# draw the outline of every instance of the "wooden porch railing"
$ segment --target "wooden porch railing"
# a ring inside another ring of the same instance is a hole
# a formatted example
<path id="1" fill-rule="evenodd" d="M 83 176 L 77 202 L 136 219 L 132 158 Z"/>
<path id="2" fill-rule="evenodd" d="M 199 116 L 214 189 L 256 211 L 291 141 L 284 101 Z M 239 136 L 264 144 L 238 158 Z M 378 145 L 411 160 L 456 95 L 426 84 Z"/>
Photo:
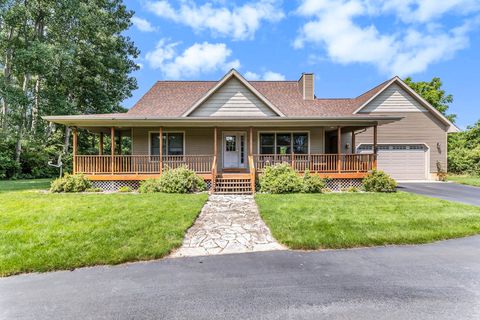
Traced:
<path id="1" fill-rule="evenodd" d="M 75 162 L 74 172 L 91 175 L 126 174 L 159 174 L 163 171 L 169 168 L 173 169 L 184 165 L 199 174 L 211 174 L 215 177 L 218 170 L 217 165 L 217 158 L 213 155 L 200 155 L 162 156 L 162 166 L 160 163 L 160 156 L 138 155 L 76 155 Z M 250 173 L 262 172 L 266 166 L 273 165 L 279 163 L 289 163 L 296 171 L 303 172 L 307 170 L 318 173 L 355 173 L 368 172 L 374 168 L 376 158 L 374 154 L 291 154 L 285 155 L 263 154 L 256 154 L 248 157 Z"/>
<path id="2" fill-rule="evenodd" d="M 254 159 L 253 155 L 249 155 L 248 158 L 249 165 L 250 171 L 250 177 L 251 189 L 252 193 L 255 193 L 256 181 L 256 171 Z"/>
<path id="3" fill-rule="evenodd" d="M 172 156 L 162 156 L 162 162 L 163 166 L 160 165 L 160 156 L 138 155 L 76 155 L 75 162 L 74 173 L 95 174 L 159 174 L 162 168 L 165 170 L 169 168 L 173 169 L 184 165 L 198 173 L 210 173 L 212 169 L 213 155 L 194 155 Z"/>
<path id="4" fill-rule="evenodd" d="M 374 168 L 375 154 L 369 154 L 293 154 L 283 155 L 265 154 L 256 154 L 254 157 L 254 164 L 257 170 L 258 171 L 262 172 L 266 166 L 273 165 L 280 163 L 289 163 L 296 171 L 303 172 L 308 169 L 310 172 L 321 173 L 341 173 L 368 172 Z"/>
<path id="5" fill-rule="evenodd" d="M 211 173 L 212 174 L 211 179 L 211 190 L 215 190 L 217 175 L 217 157 L 215 154 L 213 157 Z"/>

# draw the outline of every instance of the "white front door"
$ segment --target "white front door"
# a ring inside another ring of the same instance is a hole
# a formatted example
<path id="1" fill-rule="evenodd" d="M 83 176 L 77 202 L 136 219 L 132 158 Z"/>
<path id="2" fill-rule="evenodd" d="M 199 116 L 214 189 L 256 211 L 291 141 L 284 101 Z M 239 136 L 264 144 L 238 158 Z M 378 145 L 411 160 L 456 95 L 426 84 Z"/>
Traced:
<path id="1" fill-rule="evenodd" d="M 223 132 L 223 168 L 245 168 L 246 160 L 246 134 L 243 132 Z"/>

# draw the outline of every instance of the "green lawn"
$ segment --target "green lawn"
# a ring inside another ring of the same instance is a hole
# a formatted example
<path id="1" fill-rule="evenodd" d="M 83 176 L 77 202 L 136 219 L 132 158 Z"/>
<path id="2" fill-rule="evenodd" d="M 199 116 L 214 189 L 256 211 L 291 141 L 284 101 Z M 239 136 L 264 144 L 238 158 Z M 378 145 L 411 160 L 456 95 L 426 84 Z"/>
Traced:
<path id="1" fill-rule="evenodd" d="M 462 175 L 448 175 L 448 181 L 452 181 L 458 183 L 468 185 L 480 187 L 480 176 Z"/>
<path id="2" fill-rule="evenodd" d="M 0 275 L 4 276 L 23 272 L 56 270 L 103 264 L 115 264 L 128 261 L 155 259 L 164 256 L 181 244 L 187 228 L 191 226 L 207 198 L 206 194 L 183 195 L 163 194 L 50 194 L 40 193 L 36 188 L 48 188 L 48 181 L 29 181 L 0 182 Z"/>
<path id="3" fill-rule="evenodd" d="M 390 194 L 356 193 L 308 194 L 275 195 L 257 194 L 256 199 L 262 217 L 269 227 L 277 240 L 291 248 L 298 249 L 340 248 L 394 244 L 410 244 L 425 243 L 437 240 L 459 237 L 480 233 L 480 207 L 461 204 L 402 192 Z"/>

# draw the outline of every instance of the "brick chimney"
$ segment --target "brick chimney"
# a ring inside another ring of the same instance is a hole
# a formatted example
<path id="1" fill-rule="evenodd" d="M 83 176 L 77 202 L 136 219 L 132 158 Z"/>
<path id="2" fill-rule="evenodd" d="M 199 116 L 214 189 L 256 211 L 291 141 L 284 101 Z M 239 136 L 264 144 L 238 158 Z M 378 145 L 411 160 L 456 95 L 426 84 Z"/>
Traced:
<path id="1" fill-rule="evenodd" d="M 302 75 L 298 81 L 299 88 L 302 93 L 304 101 L 305 100 L 313 100 L 314 98 L 314 74 L 312 73 L 302 73 Z"/>

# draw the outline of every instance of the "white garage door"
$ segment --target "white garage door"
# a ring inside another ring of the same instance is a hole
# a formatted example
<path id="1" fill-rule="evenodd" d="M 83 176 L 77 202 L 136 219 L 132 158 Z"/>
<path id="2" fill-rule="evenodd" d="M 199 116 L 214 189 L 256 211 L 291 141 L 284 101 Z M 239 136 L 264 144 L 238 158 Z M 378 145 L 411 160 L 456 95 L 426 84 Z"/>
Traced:
<path id="1" fill-rule="evenodd" d="M 419 144 L 399 144 L 385 145 L 378 145 L 378 158 L 377 163 L 378 169 L 386 172 L 392 176 L 395 180 L 423 180 L 427 179 L 427 154 L 428 150 L 425 145 Z M 372 153 L 372 145 L 364 145 L 366 144 L 358 146 L 358 153 Z"/>

